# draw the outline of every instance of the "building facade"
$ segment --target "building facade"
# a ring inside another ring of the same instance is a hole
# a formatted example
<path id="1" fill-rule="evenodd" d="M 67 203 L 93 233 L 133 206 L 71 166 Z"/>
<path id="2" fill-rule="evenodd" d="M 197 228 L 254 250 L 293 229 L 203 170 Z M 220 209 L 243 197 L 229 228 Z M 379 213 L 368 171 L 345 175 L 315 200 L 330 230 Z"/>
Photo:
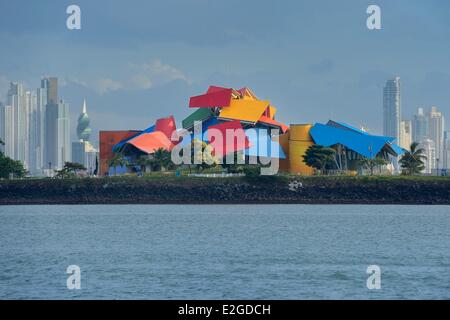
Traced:
<path id="1" fill-rule="evenodd" d="M 14 153 L 13 159 L 21 161 L 27 170 L 28 168 L 27 156 L 28 130 L 29 113 L 28 111 L 26 95 L 23 84 L 12 82 L 7 95 L 7 105 L 11 106 L 13 110 L 13 139 L 12 137 Z"/>
<path id="2" fill-rule="evenodd" d="M 444 117 L 442 113 L 438 111 L 437 107 L 432 107 L 429 113 L 428 119 L 429 127 L 428 125 L 429 133 L 429 138 L 434 141 L 435 144 L 437 167 L 442 168 L 441 164 L 444 162 L 444 132 L 445 128 L 444 121 Z"/>
<path id="3" fill-rule="evenodd" d="M 395 77 L 387 81 L 383 91 L 383 135 L 395 138 L 398 143 L 400 139 L 400 129 L 401 107 L 401 94 L 400 77 Z"/>
<path id="4" fill-rule="evenodd" d="M 442 168 L 445 169 L 450 169 L 450 131 L 445 131 L 444 134 L 444 159 Z"/>
<path id="5" fill-rule="evenodd" d="M 15 154 L 14 149 L 15 144 L 14 141 L 14 110 L 12 106 L 4 105 L 0 105 L 0 138 L 5 144 L 4 146 L 0 146 L 1 150 L 3 151 L 5 155 L 13 159 Z"/>
<path id="6" fill-rule="evenodd" d="M 79 117 L 78 116 L 77 133 L 78 141 L 72 143 L 72 162 L 82 164 L 86 168 L 89 175 L 96 174 L 98 169 L 97 166 L 97 158 L 98 152 L 90 142 L 89 140 L 91 135 L 90 120 L 87 111 L 87 107 L 86 102 L 84 99 L 82 111 Z"/>
<path id="7" fill-rule="evenodd" d="M 409 150 L 412 142 L 412 122 L 410 121 L 401 121 L 400 124 L 400 136 L 399 145 L 403 148 L 407 150 Z"/>
<path id="8" fill-rule="evenodd" d="M 433 140 L 429 139 L 425 139 L 419 144 L 419 148 L 425 149 L 424 150 L 424 156 L 427 158 L 424 160 L 425 168 L 423 172 L 425 174 L 431 174 L 436 168 L 436 150 L 435 143 Z"/>
<path id="9" fill-rule="evenodd" d="M 412 124 L 413 142 L 417 142 L 419 143 L 424 140 L 428 138 L 428 119 L 425 114 L 423 108 L 418 108 L 417 112 L 413 117 Z"/>

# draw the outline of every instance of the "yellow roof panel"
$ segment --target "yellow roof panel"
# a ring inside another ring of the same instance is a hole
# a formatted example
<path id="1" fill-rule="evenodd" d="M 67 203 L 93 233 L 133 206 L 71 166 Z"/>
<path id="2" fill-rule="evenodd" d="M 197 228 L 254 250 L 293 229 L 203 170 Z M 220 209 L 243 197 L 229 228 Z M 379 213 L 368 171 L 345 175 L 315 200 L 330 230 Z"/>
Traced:
<path id="1" fill-rule="evenodd" d="M 277 111 L 277 108 L 273 106 L 269 106 L 270 112 L 270 118 L 271 118 L 273 119 Z"/>
<path id="2" fill-rule="evenodd" d="M 232 99 L 229 107 L 223 107 L 220 113 L 220 118 L 232 119 L 251 122 L 255 123 L 259 120 L 262 114 L 263 114 L 270 103 L 269 101 L 261 101 L 238 99 Z"/>

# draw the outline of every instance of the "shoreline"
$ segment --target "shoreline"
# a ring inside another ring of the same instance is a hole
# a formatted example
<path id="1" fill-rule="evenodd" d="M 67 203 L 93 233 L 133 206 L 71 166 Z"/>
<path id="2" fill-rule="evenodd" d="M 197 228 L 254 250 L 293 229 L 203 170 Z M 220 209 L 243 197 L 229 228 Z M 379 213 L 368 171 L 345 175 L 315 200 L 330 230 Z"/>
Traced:
<path id="1" fill-rule="evenodd" d="M 40 179 L 0 181 L 0 205 L 92 205 L 113 204 L 117 205 L 136 204 L 148 205 L 177 204 L 181 205 L 242 204 L 252 205 L 257 204 L 295 204 L 340 205 L 450 205 L 450 179 L 441 177 L 315 177 L 276 176 L 270 177 L 249 178 L 245 177 L 225 178 L 159 177 L 122 177 L 75 179 Z M 296 182 L 301 182 L 301 186 L 294 187 Z"/>

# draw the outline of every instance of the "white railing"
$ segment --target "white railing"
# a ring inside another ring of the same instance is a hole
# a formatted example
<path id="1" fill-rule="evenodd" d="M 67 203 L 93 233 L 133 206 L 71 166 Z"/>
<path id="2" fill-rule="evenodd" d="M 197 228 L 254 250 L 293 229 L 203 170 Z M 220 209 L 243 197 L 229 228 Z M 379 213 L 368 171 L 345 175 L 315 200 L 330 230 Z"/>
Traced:
<path id="1" fill-rule="evenodd" d="M 234 173 L 196 173 L 192 173 L 187 175 L 190 177 L 198 177 L 217 178 L 234 177 L 238 177 L 243 176 L 246 174 L 238 173 L 240 174 Z"/>

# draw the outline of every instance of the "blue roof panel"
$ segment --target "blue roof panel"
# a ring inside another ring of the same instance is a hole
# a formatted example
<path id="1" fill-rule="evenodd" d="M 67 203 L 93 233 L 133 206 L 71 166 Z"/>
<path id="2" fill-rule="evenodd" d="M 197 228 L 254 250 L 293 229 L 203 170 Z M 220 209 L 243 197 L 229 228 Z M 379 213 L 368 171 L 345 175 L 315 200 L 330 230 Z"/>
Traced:
<path id="1" fill-rule="evenodd" d="M 388 137 L 371 135 L 367 133 L 363 134 L 360 132 L 353 130 L 349 130 L 330 125 L 326 125 L 317 123 L 311 128 L 310 133 L 315 143 L 321 145 L 329 147 L 337 144 L 341 144 L 367 158 L 375 158 L 376 156 L 386 144 L 391 142 L 392 138 Z"/>

